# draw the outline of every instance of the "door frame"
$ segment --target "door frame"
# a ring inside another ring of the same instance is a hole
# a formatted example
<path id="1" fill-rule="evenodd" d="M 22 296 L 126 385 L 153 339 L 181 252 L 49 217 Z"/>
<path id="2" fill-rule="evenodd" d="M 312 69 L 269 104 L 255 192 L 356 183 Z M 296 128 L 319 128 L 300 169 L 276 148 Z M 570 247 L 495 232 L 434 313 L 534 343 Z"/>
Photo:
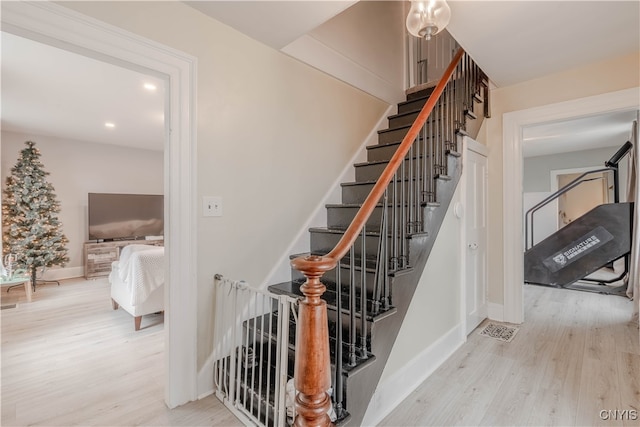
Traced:
<path id="1" fill-rule="evenodd" d="M 503 304 L 503 321 L 518 324 L 524 322 L 524 300 L 523 221 L 522 195 L 523 181 L 523 157 L 522 153 L 523 137 L 523 127 L 559 120 L 573 119 L 608 112 L 634 110 L 640 108 L 640 86 L 623 90 L 527 109 L 504 113 L 503 120 L 503 250 L 502 256 L 504 297 Z"/>
<path id="2" fill-rule="evenodd" d="M 167 83 L 165 103 L 164 187 L 165 201 L 165 234 L 166 250 L 165 323 L 164 327 L 165 343 L 165 402 L 169 408 L 197 399 L 197 335 L 196 188 L 196 81 L 197 61 L 195 57 L 51 2 L 2 2 L 2 30 L 23 37 L 64 49 L 99 60 L 165 78 Z"/>
<path id="3" fill-rule="evenodd" d="M 459 246 L 460 250 L 459 256 L 461 261 L 460 290 L 460 297 L 461 335 L 464 342 L 467 338 L 467 303 L 466 305 L 467 287 L 466 275 L 467 265 L 467 242 L 466 219 L 469 214 L 466 210 L 466 200 L 468 189 L 466 182 L 467 174 L 467 169 L 465 165 L 467 151 L 473 151 L 487 158 L 487 166 L 489 162 L 489 148 L 469 137 L 466 136 L 462 138 L 462 163 L 461 188 L 460 201 L 454 205 L 454 215 L 462 219 L 460 231 L 460 242 Z M 488 192 L 488 176 L 485 183 Z M 487 299 L 487 310 L 489 310 L 489 303 Z"/>

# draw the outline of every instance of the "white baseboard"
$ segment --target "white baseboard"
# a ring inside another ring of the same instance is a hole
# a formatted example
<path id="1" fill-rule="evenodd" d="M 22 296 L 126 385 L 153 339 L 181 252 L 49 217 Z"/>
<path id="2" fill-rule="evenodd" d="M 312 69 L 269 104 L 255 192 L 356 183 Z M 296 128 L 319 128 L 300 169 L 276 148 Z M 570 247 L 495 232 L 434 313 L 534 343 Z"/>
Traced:
<path id="1" fill-rule="evenodd" d="M 55 268 L 45 270 L 44 274 L 40 278 L 43 280 L 60 280 L 79 277 L 84 277 L 84 267 L 80 266 L 81 267 Z"/>
<path id="2" fill-rule="evenodd" d="M 376 425 L 405 399 L 459 348 L 464 342 L 464 333 L 462 323 L 447 332 L 435 342 L 409 362 L 405 367 L 383 382 L 379 384 L 370 402 L 362 424 L 367 427 Z"/>
<path id="3" fill-rule="evenodd" d="M 487 314 L 489 319 L 492 320 L 501 322 L 504 321 L 504 306 L 501 304 L 494 303 L 488 302 L 487 307 Z"/>

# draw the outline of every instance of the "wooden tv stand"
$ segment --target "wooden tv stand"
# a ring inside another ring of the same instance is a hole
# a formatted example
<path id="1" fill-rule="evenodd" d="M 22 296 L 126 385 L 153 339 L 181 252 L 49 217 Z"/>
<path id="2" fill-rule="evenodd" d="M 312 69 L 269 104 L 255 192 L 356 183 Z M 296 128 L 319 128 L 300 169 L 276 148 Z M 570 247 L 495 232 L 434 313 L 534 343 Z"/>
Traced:
<path id="1" fill-rule="evenodd" d="M 84 243 L 84 256 L 85 278 L 90 279 L 108 276 L 111 271 L 111 263 L 119 259 L 120 253 L 123 247 L 133 244 L 138 244 L 160 246 L 164 245 L 164 240 L 122 240 L 118 241 L 114 241 L 95 243 L 97 242 L 88 242 Z"/>

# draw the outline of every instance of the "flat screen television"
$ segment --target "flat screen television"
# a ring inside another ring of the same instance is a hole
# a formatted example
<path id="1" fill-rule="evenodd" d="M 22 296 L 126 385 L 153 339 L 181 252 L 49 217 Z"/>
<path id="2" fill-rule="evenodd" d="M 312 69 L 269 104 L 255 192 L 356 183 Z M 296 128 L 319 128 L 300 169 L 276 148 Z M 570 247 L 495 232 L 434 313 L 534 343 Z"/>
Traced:
<path id="1" fill-rule="evenodd" d="M 126 240 L 140 239 L 150 236 L 162 236 L 164 229 L 164 208 L 163 195 L 129 194 L 95 193 L 88 193 L 88 208 L 89 240 Z"/>

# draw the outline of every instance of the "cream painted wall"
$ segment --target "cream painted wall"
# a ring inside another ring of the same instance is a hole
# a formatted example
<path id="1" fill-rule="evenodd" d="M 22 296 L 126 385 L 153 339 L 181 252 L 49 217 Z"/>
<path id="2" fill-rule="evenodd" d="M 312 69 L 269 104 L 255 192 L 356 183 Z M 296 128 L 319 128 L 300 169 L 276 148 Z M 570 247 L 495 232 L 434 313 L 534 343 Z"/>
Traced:
<path id="1" fill-rule="evenodd" d="M 83 274 L 83 243 L 88 239 L 87 206 L 88 192 L 163 194 L 163 152 L 87 142 L 68 140 L 39 135 L 28 135 L 12 132 L 2 131 L 1 170 L 3 192 L 6 178 L 15 164 L 21 150 L 25 147 L 24 141 L 33 140 L 41 153 L 41 159 L 45 168 L 50 174 L 47 178 L 53 185 L 61 205 L 60 219 L 63 226 L 63 231 L 69 240 L 68 246 L 70 261 L 66 266 L 67 272 L 57 272 L 56 277 L 75 277 Z M 53 267 L 49 273 L 53 274 Z"/>
<path id="2" fill-rule="evenodd" d="M 454 207 L 456 203 L 461 203 L 462 183 L 459 183 L 448 209 L 406 315 L 380 380 L 380 386 L 384 388 L 384 381 L 407 366 L 410 362 L 461 322 L 460 305 L 461 262 L 460 258 L 463 221 L 454 215 Z"/>
<path id="3" fill-rule="evenodd" d="M 503 155 L 503 133 L 502 118 L 505 113 L 527 109 L 640 86 L 640 52 L 624 56 L 532 80 L 517 85 L 491 90 L 491 119 L 486 121 L 478 138 L 478 142 L 487 143 L 489 150 L 489 233 L 492 237 L 489 241 L 489 301 L 496 304 L 503 304 L 504 296 L 503 265 Z"/>
<path id="4" fill-rule="evenodd" d="M 354 5 L 312 31 L 308 35 L 347 58 L 359 66 L 375 74 L 391 86 L 397 88 L 400 95 L 404 85 L 405 15 L 403 9 L 403 2 L 393 1 L 360 1 Z"/>
<path id="5" fill-rule="evenodd" d="M 247 280 L 251 285 L 261 283 L 312 213 L 316 206 L 384 112 L 388 105 L 277 51 L 257 42 L 179 2 L 63 2 L 65 6 L 192 55 L 198 58 L 197 103 L 198 116 L 197 139 L 197 176 L 199 203 L 202 196 L 222 196 L 224 217 L 216 218 L 198 218 L 198 368 L 202 368 L 213 348 L 213 274 L 221 273 L 230 278 Z"/>

